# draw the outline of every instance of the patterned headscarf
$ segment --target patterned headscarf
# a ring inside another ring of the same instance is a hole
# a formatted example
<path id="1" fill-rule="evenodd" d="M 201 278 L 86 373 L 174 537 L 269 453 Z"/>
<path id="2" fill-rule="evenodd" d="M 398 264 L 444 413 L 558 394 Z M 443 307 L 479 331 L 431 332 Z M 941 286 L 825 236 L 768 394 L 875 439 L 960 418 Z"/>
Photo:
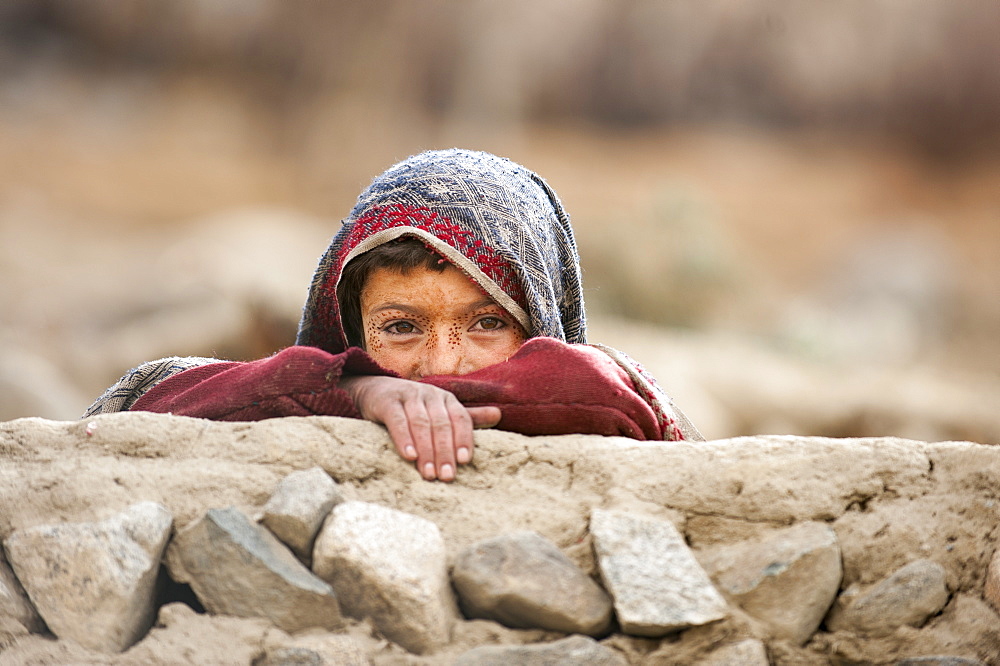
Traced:
<path id="1" fill-rule="evenodd" d="M 415 236 L 459 268 L 520 323 L 530 337 L 549 336 L 571 343 L 585 343 L 586 325 L 578 253 L 569 220 L 554 192 L 538 175 L 509 160 L 482 152 L 455 149 L 425 152 L 402 161 L 382 174 L 363 192 L 322 259 L 315 274 L 299 328 L 296 344 L 315 346 L 337 354 L 347 347 L 336 290 L 345 265 L 356 256 L 401 236 Z"/>

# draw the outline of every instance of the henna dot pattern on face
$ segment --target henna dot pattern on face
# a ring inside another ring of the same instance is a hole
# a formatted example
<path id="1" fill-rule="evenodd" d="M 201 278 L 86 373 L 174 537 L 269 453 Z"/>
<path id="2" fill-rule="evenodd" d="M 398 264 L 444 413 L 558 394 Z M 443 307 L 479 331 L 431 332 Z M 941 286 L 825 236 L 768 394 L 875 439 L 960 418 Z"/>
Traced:
<path id="1" fill-rule="evenodd" d="M 369 276 L 360 298 L 366 349 L 376 362 L 408 379 L 416 379 L 433 375 L 462 375 L 504 361 L 517 351 L 526 338 L 523 327 L 458 269 L 449 266 L 440 272 L 419 267 L 405 273 L 379 268 Z"/>

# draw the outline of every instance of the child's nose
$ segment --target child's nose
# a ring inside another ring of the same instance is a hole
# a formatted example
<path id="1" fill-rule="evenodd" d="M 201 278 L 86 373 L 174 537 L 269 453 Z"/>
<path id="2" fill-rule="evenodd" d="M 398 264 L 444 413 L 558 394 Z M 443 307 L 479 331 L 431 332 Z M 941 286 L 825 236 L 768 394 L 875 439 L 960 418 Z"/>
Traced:
<path id="1" fill-rule="evenodd" d="M 421 374 L 425 376 L 440 375 L 456 375 L 461 374 L 465 354 L 461 343 L 443 338 L 439 338 L 427 346 L 426 353 Z"/>

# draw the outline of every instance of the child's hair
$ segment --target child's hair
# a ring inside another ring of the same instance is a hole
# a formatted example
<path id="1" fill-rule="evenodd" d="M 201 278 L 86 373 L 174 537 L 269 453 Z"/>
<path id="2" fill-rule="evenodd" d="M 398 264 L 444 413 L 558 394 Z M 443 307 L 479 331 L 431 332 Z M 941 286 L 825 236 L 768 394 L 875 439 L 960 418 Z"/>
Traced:
<path id="1" fill-rule="evenodd" d="M 337 289 L 337 293 L 343 327 L 349 345 L 362 347 L 364 343 L 360 305 L 360 297 L 368 278 L 374 270 L 385 268 L 406 275 L 414 268 L 421 267 L 441 273 L 450 263 L 414 236 L 402 236 L 394 240 L 378 246 L 352 259 L 344 268 Z"/>

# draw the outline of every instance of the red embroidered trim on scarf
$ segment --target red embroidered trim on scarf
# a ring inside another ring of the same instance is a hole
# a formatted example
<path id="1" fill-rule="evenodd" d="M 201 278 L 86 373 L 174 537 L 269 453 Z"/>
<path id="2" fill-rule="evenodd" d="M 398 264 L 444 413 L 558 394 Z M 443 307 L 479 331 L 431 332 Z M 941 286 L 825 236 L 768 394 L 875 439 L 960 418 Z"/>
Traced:
<path id="1" fill-rule="evenodd" d="M 340 305 L 336 300 L 336 283 L 343 270 L 343 258 L 365 239 L 382 230 L 399 227 L 413 227 L 430 233 L 453 248 L 474 263 L 522 308 L 526 310 L 526 300 L 522 285 L 508 262 L 491 247 L 479 239 L 473 238 L 471 232 L 453 223 L 446 217 L 426 207 L 396 204 L 385 206 L 376 206 L 367 211 L 356 220 L 342 248 L 335 267 L 328 276 L 323 288 L 333 316 L 340 319 Z"/>

